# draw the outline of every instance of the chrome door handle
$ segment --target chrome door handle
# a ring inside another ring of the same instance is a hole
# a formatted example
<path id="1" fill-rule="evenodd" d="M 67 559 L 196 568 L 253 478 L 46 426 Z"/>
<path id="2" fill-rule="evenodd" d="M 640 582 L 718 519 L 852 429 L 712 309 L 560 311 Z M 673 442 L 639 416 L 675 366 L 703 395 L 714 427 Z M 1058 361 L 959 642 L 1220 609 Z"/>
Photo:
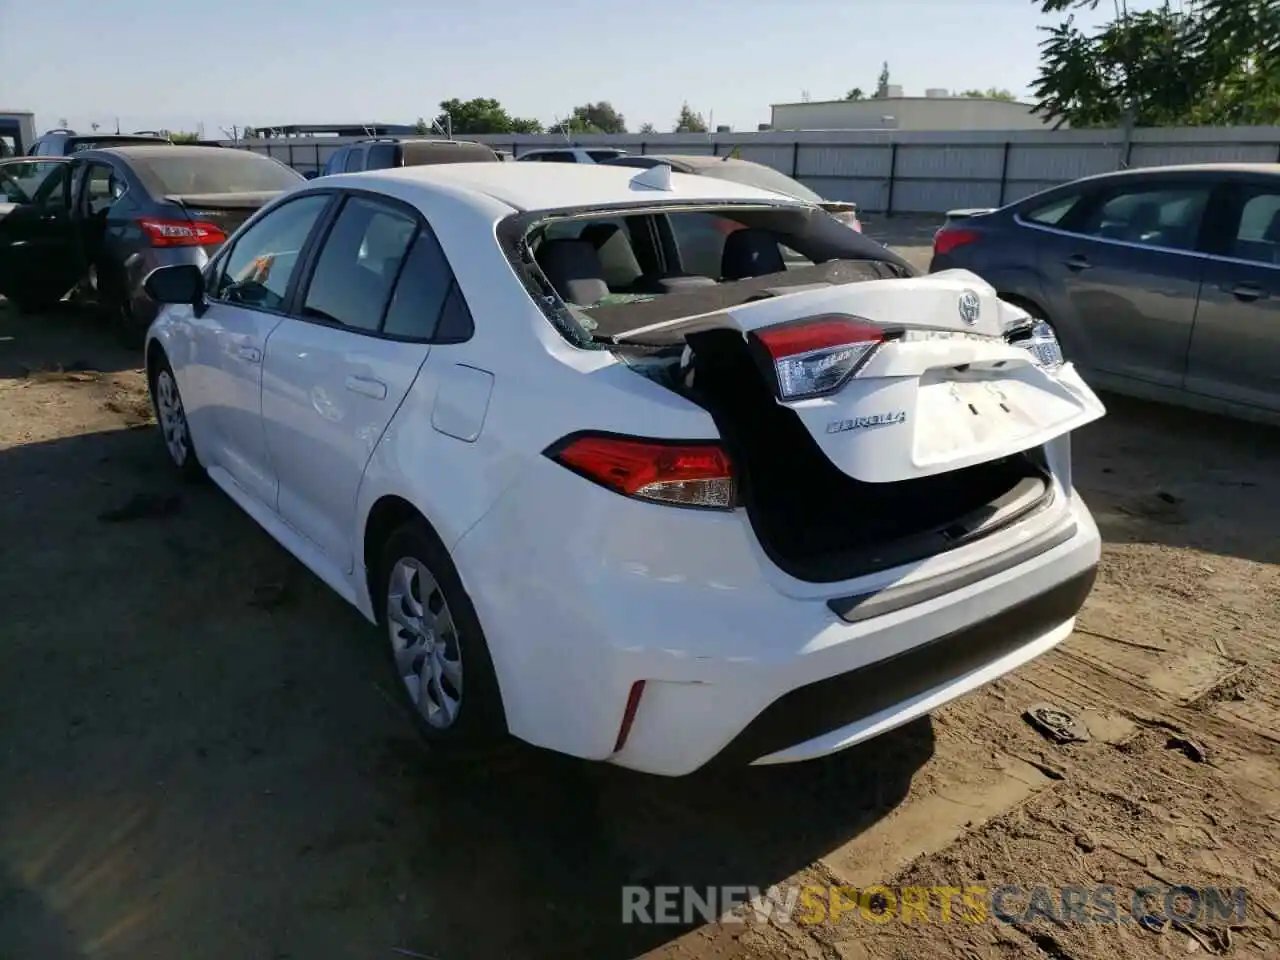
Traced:
<path id="1" fill-rule="evenodd" d="M 384 400 L 387 395 L 387 385 L 381 381 L 371 378 L 349 375 L 345 381 L 346 390 L 378 400 Z"/>
<path id="2" fill-rule="evenodd" d="M 248 345 L 240 345 L 237 349 L 237 353 L 239 357 L 249 362 L 256 363 L 261 361 L 261 352 L 258 348 Z"/>

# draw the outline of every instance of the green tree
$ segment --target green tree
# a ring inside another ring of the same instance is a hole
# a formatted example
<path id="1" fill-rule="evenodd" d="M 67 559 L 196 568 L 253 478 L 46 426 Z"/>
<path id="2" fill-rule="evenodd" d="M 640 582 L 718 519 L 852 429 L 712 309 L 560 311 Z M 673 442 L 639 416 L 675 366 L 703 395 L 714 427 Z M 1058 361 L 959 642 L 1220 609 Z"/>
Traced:
<path id="1" fill-rule="evenodd" d="M 575 132 L 615 134 L 627 133 L 624 117 L 607 100 L 596 103 L 589 103 L 575 107 L 569 121 L 570 129 Z"/>
<path id="2" fill-rule="evenodd" d="M 677 133 L 708 133 L 708 127 L 703 115 L 692 110 L 686 101 L 682 106 L 673 131 Z"/>
<path id="3" fill-rule="evenodd" d="M 646 134 L 653 134 L 657 132 L 656 127 L 653 123 L 647 122 L 641 125 L 639 129 L 639 133 Z"/>
<path id="4" fill-rule="evenodd" d="M 1006 89 L 993 87 L 985 90 L 975 89 L 966 90 L 959 94 L 960 97 L 969 98 L 979 98 L 999 100 L 1009 102 L 1016 102 L 1017 98 L 1012 92 Z"/>
<path id="5" fill-rule="evenodd" d="M 848 101 L 859 101 L 865 99 L 865 94 L 861 87 L 854 87 L 847 92 L 844 99 Z"/>
<path id="6" fill-rule="evenodd" d="M 1039 76 L 1033 86 L 1038 111 L 1057 126 L 1115 126 L 1130 122 L 1139 126 L 1171 125 L 1280 124 L 1280 0 L 1204 0 L 1175 8 L 1168 1 L 1159 8 L 1135 12 L 1118 5 L 1116 18 L 1089 33 L 1077 26 L 1073 13 L 1060 23 L 1045 28 Z M 1047 14 L 1097 6 L 1096 0 L 1033 0 Z"/>
<path id="7" fill-rule="evenodd" d="M 193 143 L 200 139 L 199 135 L 195 132 L 183 131 L 170 132 L 169 137 L 172 142 L 177 143 Z"/>
<path id="8" fill-rule="evenodd" d="M 888 62 L 885 60 L 877 80 L 877 86 L 875 94 L 876 98 L 884 98 L 888 96 L 888 90 L 890 83 L 890 74 Z"/>
<path id="9" fill-rule="evenodd" d="M 476 98 L 466 101 L 454 98 L 440 103 L 441 112 L 434 122 L 441 129 L 450 129 L 455 134 L 532 133 L 541 132 L 543 126 L 536 120 L 511 117 L 495 98 Z"/>
<path id="10" fill-rule="evenodd" d="M 414 125 L 414 132 L 418 135 L 426 135 L 432 132 L 432 128 L 431 127 L 424 117 L 419 116 Z"/>

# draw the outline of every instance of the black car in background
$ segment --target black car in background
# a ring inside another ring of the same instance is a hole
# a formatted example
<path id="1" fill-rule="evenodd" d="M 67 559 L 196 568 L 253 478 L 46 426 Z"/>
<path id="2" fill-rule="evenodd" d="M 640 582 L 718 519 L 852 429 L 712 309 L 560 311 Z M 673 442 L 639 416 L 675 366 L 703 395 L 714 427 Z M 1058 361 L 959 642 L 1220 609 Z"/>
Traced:
<path id="1" fill-rule="evenodd" d="M 502 161 L 502 157 L 492 148 L 474 141 L 419 138 L 381 137 L 361 141 L 340 147 L 327 160 L 320 175 L 442 163 Z"/>
<path id="2" fill-rule="evenodd" d="M 1068 183 L 993 211 L 955 211 L 935 236 L 931 272 L 960 267 L 978 274 L 1002 295 L 1054 327 L 1064 353 L 1096 387 L 1255 420 L 1280 422 L 1280 164 L 1218 163 L 1136 169 L 1099 175 Z"/>
<path id="3" fill-rule="evenodd" d="M 157 266 L 191 263 L 202 267 L 229 235 L 267 200 L 305 181 L 300 174 L 274 159 L 255 153 L 219 147 L 153 144 L 82 150 L 69 157 L 26 157 L 0 161 L 0 293 L 23 311 L 39 311 L 53 305 L 74 287 L 81 287 L 116 322 L 126 341 L 138 343 L 158 308 L 142 289 L 145 278 Z"/>
<path id="4" fill-rule="evenodd" d="M 141 134 L 77 134 L 74 130 L 62 129 L 49 130 L 34 141 L 27 152 L 28 156 L 68 156 L 83 150 L 135 144 L 170 144 L 171 140 L 158 134 L 147 133 Z"/>

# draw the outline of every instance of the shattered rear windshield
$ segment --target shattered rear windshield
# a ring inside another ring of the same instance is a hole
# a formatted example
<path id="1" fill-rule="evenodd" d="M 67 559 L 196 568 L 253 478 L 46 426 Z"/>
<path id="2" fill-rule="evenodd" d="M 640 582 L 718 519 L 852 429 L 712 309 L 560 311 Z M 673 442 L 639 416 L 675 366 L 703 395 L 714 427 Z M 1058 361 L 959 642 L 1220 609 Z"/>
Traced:
<path id="1" fill-rule="evenodd" d="M 645 325 L 717 311 L 754 299 L 791 292 L 799 286 L 830 285 L 914 274 L 909 266 L 889 250 L 839 223 L 818 208 L 803 204 L 708 205 L 701 207 L 668 204 L 612 210 L 554 211 L 525 215 L 514 226 L 515 261 L 528 289 L 547 317 L 572 342 L 585 347 Z"/>

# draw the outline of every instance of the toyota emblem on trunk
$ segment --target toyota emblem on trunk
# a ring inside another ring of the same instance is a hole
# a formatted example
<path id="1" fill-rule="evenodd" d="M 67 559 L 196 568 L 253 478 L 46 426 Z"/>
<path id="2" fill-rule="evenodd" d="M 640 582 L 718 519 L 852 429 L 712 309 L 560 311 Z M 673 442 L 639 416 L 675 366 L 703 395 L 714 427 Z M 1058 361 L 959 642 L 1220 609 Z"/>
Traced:
<path id="1" fill-rule="evenodd" d="M 980 316 L 981 308 L 981 301 L 979 295 L 971 290 L 964 290 L 961 295 L 958 302 L 958 308 L 961 319 L 968 325 L 972 326 L 976 324 Z"/>

